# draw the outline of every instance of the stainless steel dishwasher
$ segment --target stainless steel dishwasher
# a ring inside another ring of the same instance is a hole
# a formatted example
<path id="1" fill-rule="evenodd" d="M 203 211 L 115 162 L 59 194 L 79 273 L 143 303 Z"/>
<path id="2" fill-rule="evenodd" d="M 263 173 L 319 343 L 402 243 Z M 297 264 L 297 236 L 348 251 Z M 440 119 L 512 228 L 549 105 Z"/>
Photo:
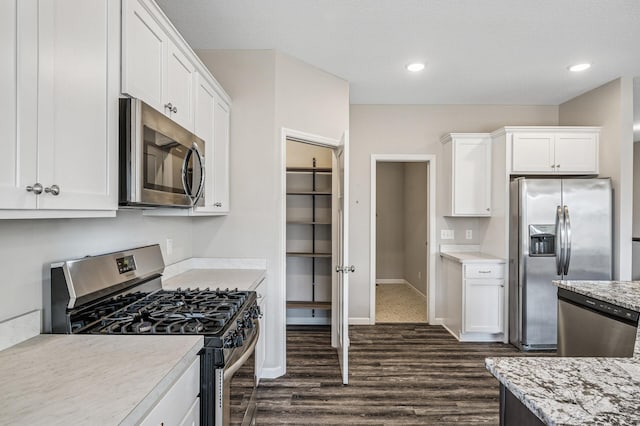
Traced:
<path id="1" fill-rule="evenodd" d="M 633 354 L 638 324 L 639 313 L 623 307 L 559 288 L 558 293 L 558 341 L 557 352 L 558 356 L 626 357 L 631 357 Z"/>

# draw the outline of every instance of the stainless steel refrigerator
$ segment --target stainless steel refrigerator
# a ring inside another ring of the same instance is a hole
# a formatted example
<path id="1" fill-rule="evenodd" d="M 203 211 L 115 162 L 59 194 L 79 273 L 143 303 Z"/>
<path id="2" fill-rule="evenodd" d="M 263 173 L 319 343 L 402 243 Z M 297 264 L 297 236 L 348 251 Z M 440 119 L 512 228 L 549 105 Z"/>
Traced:
<path id="1" fill-rule="evenodd" d="M 509 341 L 522 350 L 534 350 L 555 349 L 557 341 L 557 288 L 552 285 L 551 280 L 610 280 L 612 276 L 612 192 L 610 178 L 585 178 L 547 179 L 517 178 L 511 182 L 510 207 L 509 284 Z"/>

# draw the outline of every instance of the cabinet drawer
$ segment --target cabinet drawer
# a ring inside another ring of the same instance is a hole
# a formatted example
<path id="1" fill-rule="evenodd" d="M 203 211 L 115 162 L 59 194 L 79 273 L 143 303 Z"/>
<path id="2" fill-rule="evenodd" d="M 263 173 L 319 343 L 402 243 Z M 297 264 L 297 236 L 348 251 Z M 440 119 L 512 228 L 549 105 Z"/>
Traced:
<path id="1" fill-rule="evenodd" d="M 464 278 L 504 278 L 504 264 L 494 264 L 488 263 L 486 264 L 467 264 L 464 269 L 465 273 Z"/>

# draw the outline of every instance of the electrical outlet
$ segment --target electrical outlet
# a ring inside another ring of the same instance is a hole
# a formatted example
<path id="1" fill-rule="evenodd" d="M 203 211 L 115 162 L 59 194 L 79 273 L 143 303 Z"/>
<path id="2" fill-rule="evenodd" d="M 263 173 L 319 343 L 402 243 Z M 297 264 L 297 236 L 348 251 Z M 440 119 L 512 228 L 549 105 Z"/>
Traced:
<path id="1" fill-rule="evenodd" d="M 173 251 L 173 239 L 169 238 L 167 238 L 166 241 L 166 250 L 167 256 L 168 256 L 172 255 Z"/>
<path id="2" fill-rule="evenodd" d="M 441 239 L 445 240 L 446 239 L 453 239 L 455 238 L 454 234 L 454 230 L 444 229 L 442 229 L 441 232 Z"/>
<path id="3" fill-rule="evenodd" d="M 469 240 L 473 238 L 472 230 L 468 229 L 468 231 L 467 229 L 465 233 L 465 237 L 468 241 Z"/>

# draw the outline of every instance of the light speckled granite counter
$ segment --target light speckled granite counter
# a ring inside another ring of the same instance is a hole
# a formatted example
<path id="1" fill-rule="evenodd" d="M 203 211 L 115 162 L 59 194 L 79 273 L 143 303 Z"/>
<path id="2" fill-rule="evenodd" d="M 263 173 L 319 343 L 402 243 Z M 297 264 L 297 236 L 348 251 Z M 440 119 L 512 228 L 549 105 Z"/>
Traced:
<path id="1" fill-rule="evenodd" d="M 168 289 L 184 288 L 188 287 L 193 288 L 197 287 L 214 289 L 218 288 L 223 289 L 255 290 L 266 276 L 266 261 L 262 259 L 233 259 L 211 258 L 191 258 L 166 267 L 163 275 L 162 284 L 163 288 Z"/>
<path id="2" fill-rule="evenodd" d="M 486 360 L 487 369 L 528 408 L 547 425 L 575 425 L 598 424 L 635 425 L 640 423 L 640 400 L 637 395 L 640 390 L 640 361 L 636 358 L 579 358 L 530 357 L 526 358 L 491 358 Z"/>
<path id="3" fill-rule="evenodd" d="M 179 287 L 204 288 L 208 287 L 212 289 L 218 288 L 223 289 L 256 290 L 255 289 L 265 276 L 265 271 L 257 269 L 193 269 L 182 273 L 171 278 L 163 281 L 162 288 L 169 289 L 175 289 Z"/>
<path id="4" fill-rule="evenodd" d="M 608 358 L 534 357 L 490 358 L 486 359 L 486 367 L 502 384 L 540 419 L 548 425 L 568 425 L 601 424 L 633 425 L 640 424 L 640 400 L 637 396 L 640 391 L 640 336 L 637 336 L 634 358 Z M 553 285 L 562 288 L 628 308 L 640 311 L 640 282 L 596 281 L 554 281 Z"/>
<path id="5" fill-rule="evenodd" d="M 40 335 L 0 352 L 0 424 L 43 424 L 50 425 L 93 424 L 110 425 L 139 423 L 196 358 L 203 345 L 203 336 L 103 336 L 81 335 Z"/>
<path id="6" fill-rule="evenodd" d="M 440 252 L 441 256 L 448 259 L 461 263 L 465 264 L 470 263 L 505 263 L 504 259 L 500 259 L 496 257 L 479 252 Z"/>
<path id="7" fill-rule="evenodd" d="M 440 255 L 444 258 L 465 264 L 474 263 L 505 263 L 505 260 L 480 252 L 480 245 L 448 244 L 442 244 L 440 247 Z"/>

